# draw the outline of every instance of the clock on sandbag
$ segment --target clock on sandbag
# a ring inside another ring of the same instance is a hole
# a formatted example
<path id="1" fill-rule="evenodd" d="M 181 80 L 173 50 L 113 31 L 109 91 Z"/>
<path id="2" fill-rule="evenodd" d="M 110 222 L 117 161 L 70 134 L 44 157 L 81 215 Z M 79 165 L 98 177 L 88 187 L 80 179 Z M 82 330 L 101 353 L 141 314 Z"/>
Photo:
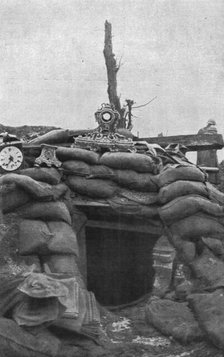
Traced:
<path id="1" fill-rule="evenodd" d="M 21 168 L 23 164 L 24 158 L 22 147 L 22 142 L 20 141 L 14 136 L 7 133 L 2 133 L 4 134 L 0 134 L 0 169 L 1 173 L 8 172 L 13 172 Z"/>

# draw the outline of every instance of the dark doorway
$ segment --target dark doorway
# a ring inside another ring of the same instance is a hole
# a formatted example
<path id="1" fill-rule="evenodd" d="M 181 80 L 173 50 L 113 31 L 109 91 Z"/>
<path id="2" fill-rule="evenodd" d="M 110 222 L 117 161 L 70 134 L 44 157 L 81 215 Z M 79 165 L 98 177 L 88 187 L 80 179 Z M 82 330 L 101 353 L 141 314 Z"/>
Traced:
<path id="1" fill-rule="evenodd" d="M 156 240 L 155 236 L 150 237 L 150 234 L 117 230 L 87 227 L 86 232 L 87 264 L 87 285 L 89 290 L 94 292 L 98 301 L 104 305 L 118 305 L 128 303 L 137 299 L 151 291 L 152 287 L 154 274 L 152 254 L 152 250 Z"/>

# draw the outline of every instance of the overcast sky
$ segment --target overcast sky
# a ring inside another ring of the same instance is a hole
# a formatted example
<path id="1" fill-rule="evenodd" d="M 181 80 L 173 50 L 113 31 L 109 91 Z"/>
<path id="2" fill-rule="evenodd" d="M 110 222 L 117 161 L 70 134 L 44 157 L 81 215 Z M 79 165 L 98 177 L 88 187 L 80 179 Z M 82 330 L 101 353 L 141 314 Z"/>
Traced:
<path id="1" fill-rule="evenodd" d="M 139 132 L 140 136 L 155 136 L 162 131 L 164 135 L 171 135 L 195 133 L 211 118 L 215 119 L 220 132 L 224 134 L 224 0 L 56 0 L 0 0 L 0 110 L 1 116 L 0 123 L 11 125 L 33 124 L 52 125 L 73 129 L 95 127 L 94 114 L 102 102 L 108 102 L 107 93 L 107 80 L 103 54 L 104 36 L 104 23 L 106 19 L 112 23 L 114 52 L 119 61 L 121 57 L 123 63 L 118 75 L 118 92 L 121 96 L 121 103 L 127 98 L 134 99 L 138 105 L 146 102 L 151 98 L 158 96 L 150 105 L 135 111 L 134 133 Z"/>

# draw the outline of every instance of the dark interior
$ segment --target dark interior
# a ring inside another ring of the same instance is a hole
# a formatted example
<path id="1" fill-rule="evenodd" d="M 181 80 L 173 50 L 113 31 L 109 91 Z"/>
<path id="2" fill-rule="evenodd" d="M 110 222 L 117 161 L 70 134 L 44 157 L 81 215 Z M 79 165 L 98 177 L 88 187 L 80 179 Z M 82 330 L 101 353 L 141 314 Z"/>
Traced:
<path id="1" fill-rule="evenodd" d="M 157 238 L 149 234 L 115 229 L 103 229 L 99 227 L 86 227 L 87 270 L 87 280 L 88 290 L 93 291 L 98 301 L 104 306 L 113 305 L 115 306 L 128 303 L 138 299 L 145 294 L 151 291 L 152 287 L 154 274 L 152 254 L 152 250 Z"/>

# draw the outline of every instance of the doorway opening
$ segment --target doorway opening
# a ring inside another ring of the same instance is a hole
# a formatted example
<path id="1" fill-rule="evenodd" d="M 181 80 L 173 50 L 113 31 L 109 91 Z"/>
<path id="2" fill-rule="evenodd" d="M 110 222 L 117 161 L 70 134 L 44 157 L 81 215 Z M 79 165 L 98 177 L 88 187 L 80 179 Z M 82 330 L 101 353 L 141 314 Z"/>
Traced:
<path id="1" fill-rule="evenodd" d="M 87 274 L 87 286 L 88 290 L 93 291 L 98 301 L 104 306 L 113 305 L 119 305 L 129 303 L 138 299 L 145 294 L 151 292 L 154 278 L 153 257 L 153 248 L 157 239 L 155 236 L 141 232 L 120 230 L 116 229 L 107 229 L 99 227 L 86 227 Z"/>

